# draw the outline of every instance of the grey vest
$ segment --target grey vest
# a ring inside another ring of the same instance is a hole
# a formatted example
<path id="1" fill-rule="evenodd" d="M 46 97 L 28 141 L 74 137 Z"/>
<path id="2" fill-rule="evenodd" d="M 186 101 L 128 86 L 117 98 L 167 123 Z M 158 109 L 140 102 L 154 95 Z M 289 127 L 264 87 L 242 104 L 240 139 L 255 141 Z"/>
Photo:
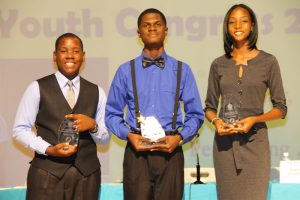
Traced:
<path id="1" fill-rule="evenodd" d="M 36 118 L 37 134 L 39 136 L 54 146 L 58 143 L 58 136 L 57 132 L 60 124 L 63 120 L 65 115 L 70 113 L 79 114 L 83 114 L 94 118 L 97 108 L 99 96 L 98 86 L 80 77 L 80 92 L 76 103 L 72 111 L 64 96 L 54 74 L 53 74 L 38 80 L 40 92 L 40 100 L 39 111 Z M 43 169 L 60 178 L 64 175 L 65 171 L 72 165 L 76 167 L 85 177 L 100 169 L 100 164 L 97 155 L 97 150 L 96 145 L 88 131 L 85 132 L 80 132 L 79 139 L 78 150 L 76 154 L 66 158 L 47 156 L 35 153 L 35 156 L 31 163 L 35 167 Z"/>

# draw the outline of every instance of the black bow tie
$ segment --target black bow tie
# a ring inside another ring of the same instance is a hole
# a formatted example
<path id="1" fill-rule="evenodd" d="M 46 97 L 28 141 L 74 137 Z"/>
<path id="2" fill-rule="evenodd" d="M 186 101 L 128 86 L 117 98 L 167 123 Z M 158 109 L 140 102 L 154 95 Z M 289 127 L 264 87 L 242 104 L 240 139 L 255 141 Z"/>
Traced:
<path id="1" fill-rule="evenodd" d="M 149 67 L 151 65 L 156 65 L 158 67 L 163 68 L 165 63 L 164 58 L 162 57 L 157 58 L 154 60 L 152 60 L 146 57 L 143 57 L 142 64 L 144 68 Z"/>

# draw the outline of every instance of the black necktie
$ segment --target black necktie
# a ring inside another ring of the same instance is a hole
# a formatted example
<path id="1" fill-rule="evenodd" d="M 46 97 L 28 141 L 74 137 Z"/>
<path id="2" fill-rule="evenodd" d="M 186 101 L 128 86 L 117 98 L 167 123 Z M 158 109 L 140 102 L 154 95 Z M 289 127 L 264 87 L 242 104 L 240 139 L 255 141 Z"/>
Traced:
<path id="1" fill-rule="evenodd" d="M 149 67 L 151 65 L 155 65 L 160 68 L 163 68 L 165 63 L 164 58 L 162 57 L 157 58 L 154 60 L 152 60 L 146 57 L 143 57 L 142 62 L 144 68 Z"/>

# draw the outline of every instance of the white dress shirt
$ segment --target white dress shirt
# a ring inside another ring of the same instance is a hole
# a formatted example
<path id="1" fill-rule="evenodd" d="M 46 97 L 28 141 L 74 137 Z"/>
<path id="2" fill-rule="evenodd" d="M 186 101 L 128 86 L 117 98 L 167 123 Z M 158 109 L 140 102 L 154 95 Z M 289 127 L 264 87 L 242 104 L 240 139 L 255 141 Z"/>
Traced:
<path id="1" fill-rule="evenodd" d="M 40 154 L 45 154 L 47 147 L 51 145 L 41 137 L 36 135 L 34 130 L 36 118 L 37 114 L 39 110 L 40 96 L 39 86 L 37 81 L 33 81 L 27 88 L 20 102 L 17 112 L 14 125 L 13 132 L 13 137 L 15 139 L 26 147 Z M 108 132 L 104 122 L 106 98 L 106 96 L 102 88 L 98 86 L 99 92 L 99 99 L 97 107 L 97 111 L 95 117 L 96 122 L 98 125 L 98 132 L 90 133 L 95 143 L 100 144 L 107 144 L 111 138 L 111 134 Z M 63 94 L 66 99 L 66 91 L 69 87 L 67 83 L 68 79 L 58 71 L 55 74 L 56 77 Z M 73 88 L 75 93 L 75 102 L 77 101 L 79 93 L 80 87 L 80 77 L 78 76 L 72 80 L 73 84 Z"/>

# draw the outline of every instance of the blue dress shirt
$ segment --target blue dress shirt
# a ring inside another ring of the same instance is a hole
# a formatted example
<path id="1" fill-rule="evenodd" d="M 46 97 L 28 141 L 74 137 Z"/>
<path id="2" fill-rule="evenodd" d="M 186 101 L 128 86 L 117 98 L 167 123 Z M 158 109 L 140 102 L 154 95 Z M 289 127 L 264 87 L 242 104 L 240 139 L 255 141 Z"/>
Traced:
<path id="1" fill-rule="evenodd" d="M 140 111 L 142 116 L 153 116 L 157 118 L 164 130 L 168 131 L 172 130 L 172 116 L 175 98 L 177 78 L 177 60 L 163 52 L 161 56 L 165 59 L 165 68 L 160 68 L 154 65 L 144 68 L 142 65 L 142 58 L 147 55 L 143 51 L 140 56 L 135 59 L 136 82 Z M 121 139 L 126 140 L 129 132 L 132 132 L 129 127 L 136 128 L 136 121 L 134 99 L 131 75 L 130 62 L 126 62 L 119 67 L 111 85 L 106 106 L 105 117 L 105 122 L 108 129 Z M 183 63 L 180 90 L 179 100 L 183 101 L 185 114 L 183 122 L 183 114 L 179 105 L 176 126 L 183 138 L 185 143 L 189 141 L 196 135 L 204 120 L 204 115 L 202 110 L 202 106 L 195 79 L 191 70 L 187 64 Z M 126 112 L 126 116 L 124 120 L 124 112 Z M 127 106 L 127 110 L 124 111 L 125 106 Z"/>
<path id="2" fill-rule="evenodd" d="M 24 94 L 19 105 L 16 116 L 13 131 L 13 136 L 15 139 L 26 147 L 40 154 L 44 154 L 48 146 L 52 145 L 39 136 L 36 135 L 34 129 L 34 125 L 39 108 L 40 98 L 40 94 L 38 82 L 34 81 L 29 85 Z M 111 136 L 107 130 L 105 126 L 104 120 L 104 116 L 106 100 L 106 96 L 102 88 L 98 87 L 99 89 L 99 99 L 95 119 L 98 125 L 98 132 L 94 133 L 90 133 L 94 141 L 99 144 L 105 144 L 109 142 Z M 68 79 L 58 71 L 55 74 L 63 94 L 66 98 L 66 91 L 69 87 L 67 83 Z M 75 101 L 76 103 L 79 94 L 80 86 L 80 80 L 79 75 L 72 80 L 73 84 L 73 88 L 75 93 Z"/>

